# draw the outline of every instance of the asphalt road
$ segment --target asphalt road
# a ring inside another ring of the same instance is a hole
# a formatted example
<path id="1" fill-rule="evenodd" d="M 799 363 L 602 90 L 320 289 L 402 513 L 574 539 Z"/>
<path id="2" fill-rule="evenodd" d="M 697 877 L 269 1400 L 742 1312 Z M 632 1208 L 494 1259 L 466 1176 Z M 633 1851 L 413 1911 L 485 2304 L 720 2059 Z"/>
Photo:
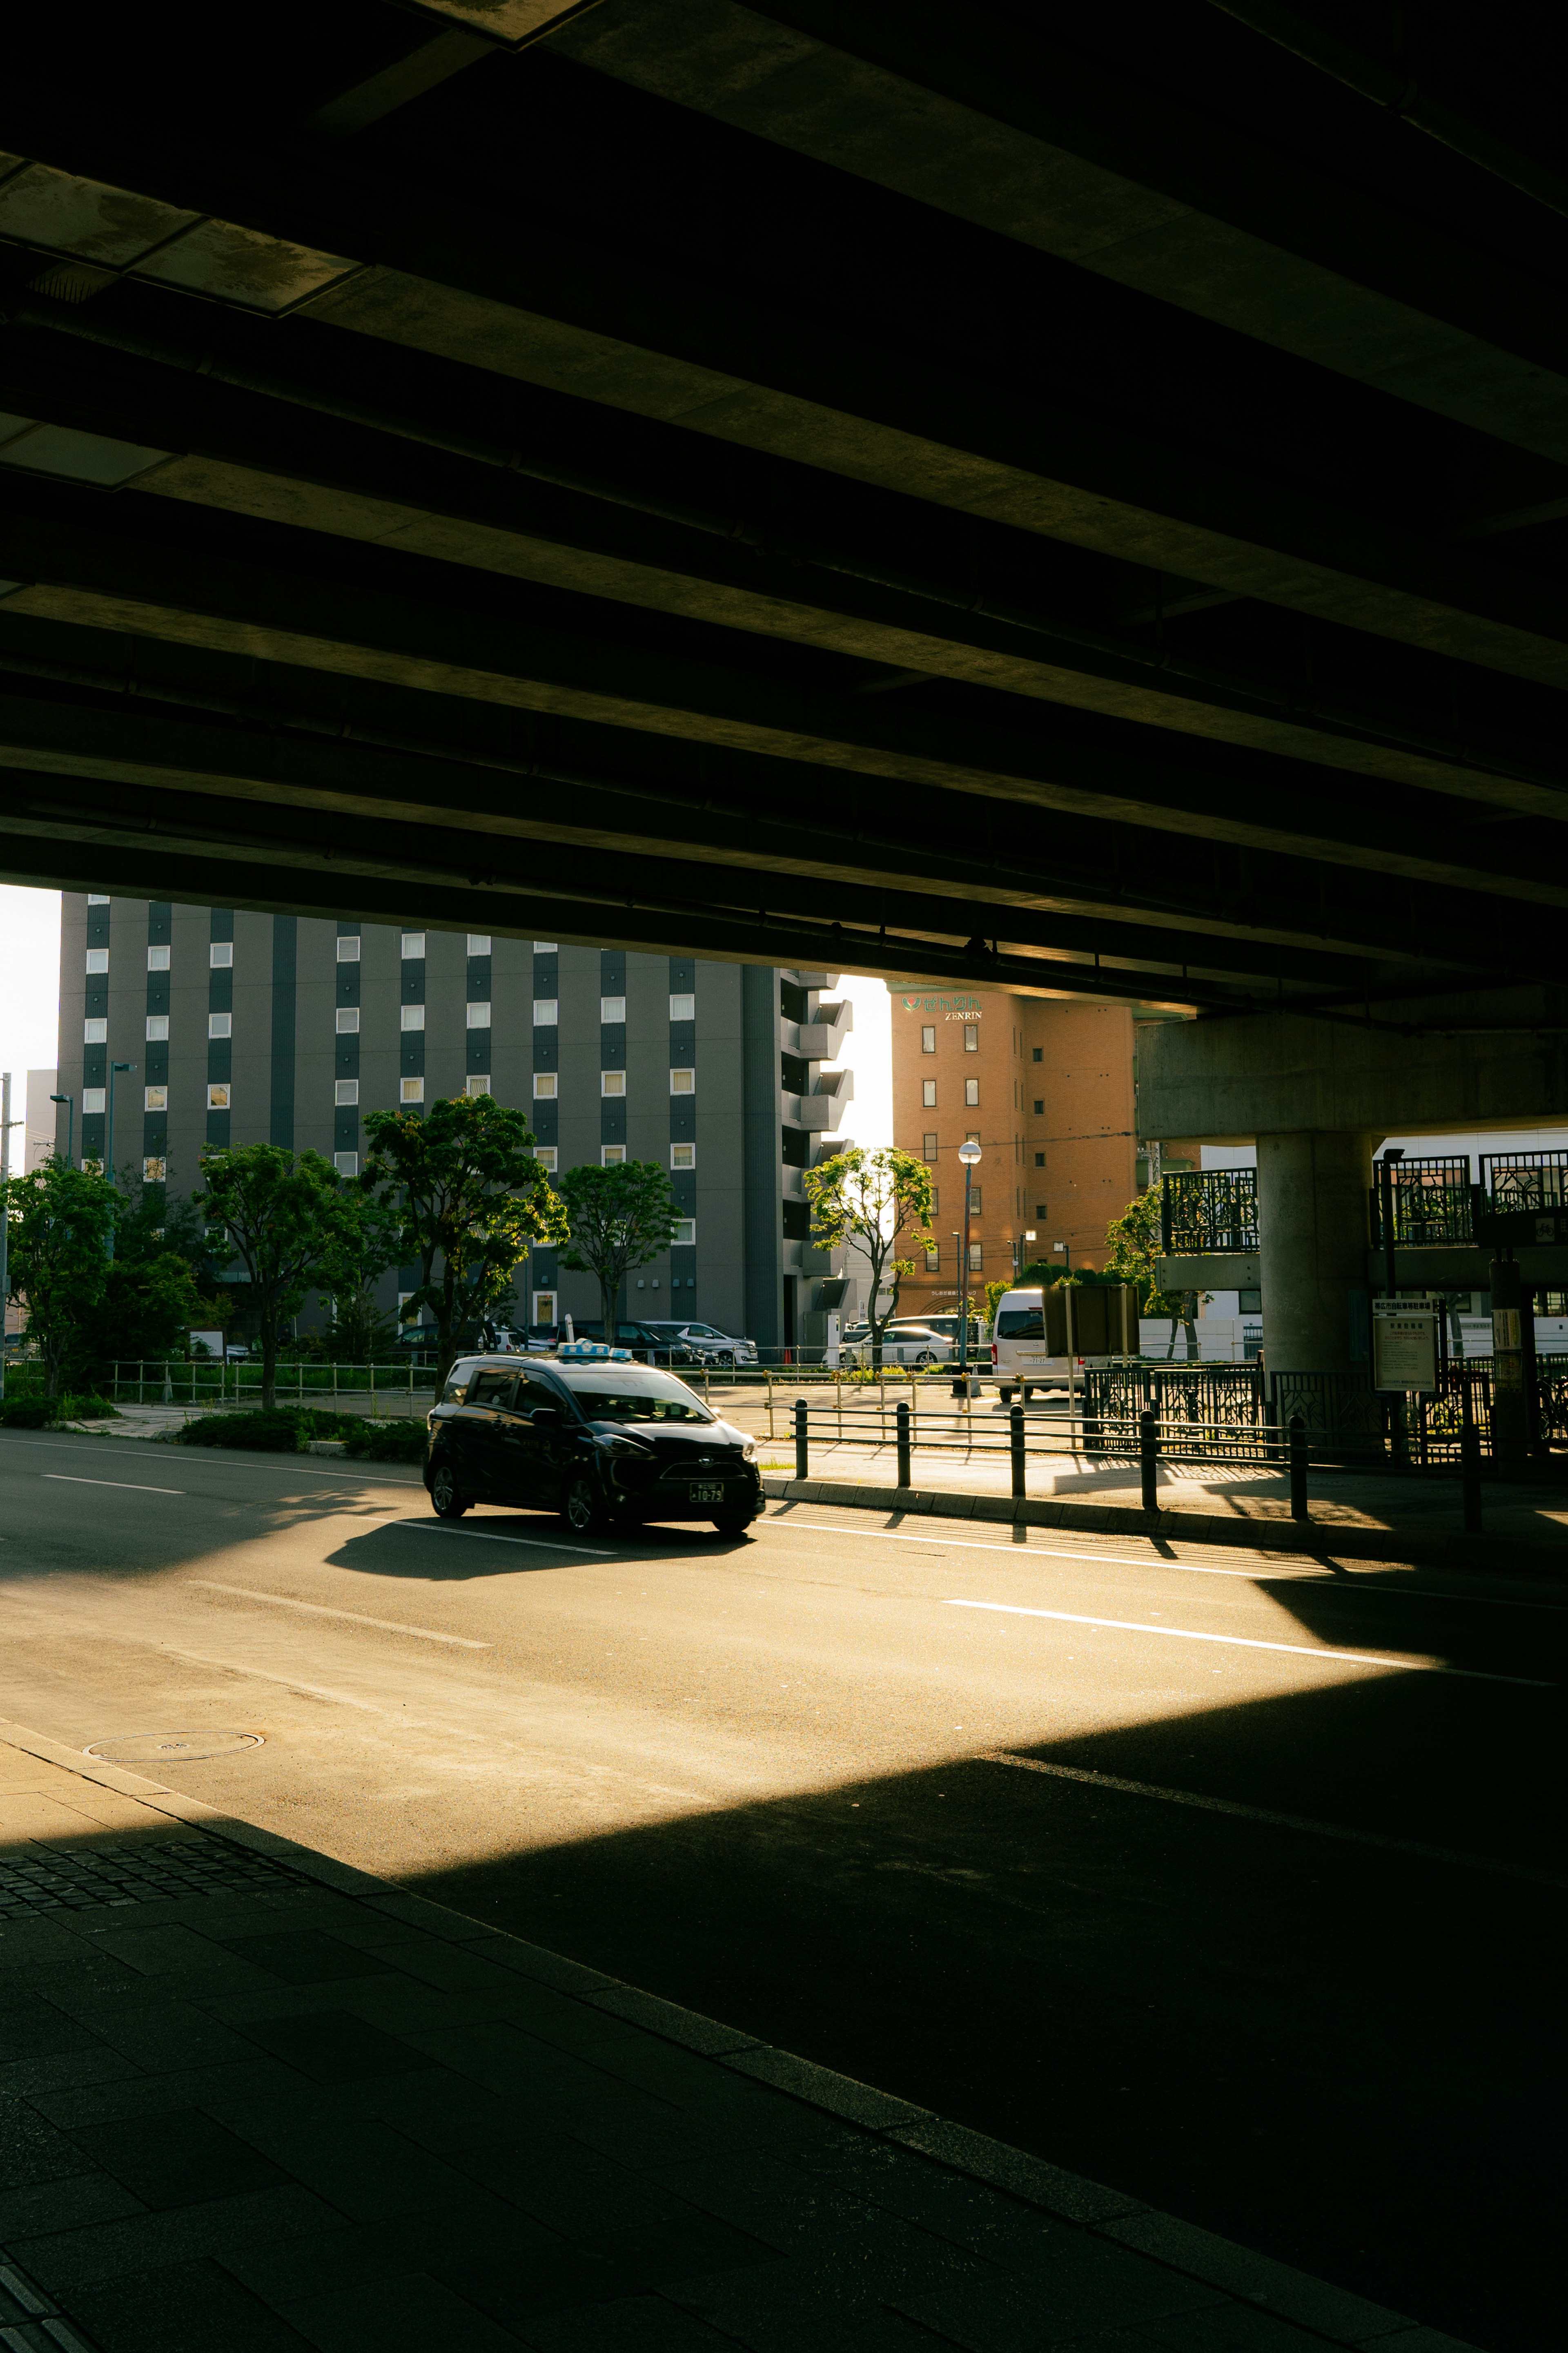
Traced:
<path id="1" fill-rule="evenodd" d="M 1418 1576 L 1285 1567 L 1246 1554 L 985 1527 L 952 1535 L 808 1506 L 775 1508 L 746 1540 L 693 1527 L 588 1546 L 564 1542 L 553 1520 L 495 1510 L 441 1525 L 403 1470 L 0 1432 L 0 1713 L 76 1747 L 127 1735 L 251 1731 L 266 1744 L 237 1756 L 148 1764 L 150 1775 L 1364 2292 L 1488 2348 L 1535 2348 L 1554 2333 L 1562 1876 L 1556 1755 L 1568 1602 L 1436 1591 Z"/>

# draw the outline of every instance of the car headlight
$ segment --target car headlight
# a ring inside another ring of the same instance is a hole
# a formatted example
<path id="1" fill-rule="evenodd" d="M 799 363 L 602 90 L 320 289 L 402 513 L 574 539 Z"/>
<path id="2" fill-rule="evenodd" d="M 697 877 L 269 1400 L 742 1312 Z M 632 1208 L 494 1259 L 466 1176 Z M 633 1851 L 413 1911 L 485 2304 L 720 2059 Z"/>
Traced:
<path id="1" fill-rule="evenodd" d="M 748 1438 L 745 1442 L 742 1451 L 743 1459 L 749 1462 L 755 1460 L 757 1451 L 756 1444 L 754 1440 Z"/>
<path id="2" fill-rule="evenodd" d="M 648 1450 L 635 1440 L 622 1435 L 599 1437 L 597 1443 L 601 1450 L 615 1456 L 648 1459 Z"/>

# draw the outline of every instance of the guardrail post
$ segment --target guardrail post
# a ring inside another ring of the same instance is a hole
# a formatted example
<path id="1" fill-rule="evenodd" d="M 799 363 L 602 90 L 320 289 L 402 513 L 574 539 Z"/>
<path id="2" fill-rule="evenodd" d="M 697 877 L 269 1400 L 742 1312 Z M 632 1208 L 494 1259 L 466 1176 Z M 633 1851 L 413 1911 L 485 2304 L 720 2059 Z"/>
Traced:
<path id="1" fill-rule="evenodd" d="M 1159 1428 L 1157 1417 L 1152 1410 L 1145 1410 L 1140 1417 L 1139 1433 L 1140 1440 L 1141 1495 L 1142 1508 L 1148 1513 L 1157 1513 L 1159 1507 L 1157 1471 Z"/>
<path id="2" fill-rule="evenodd" d="M 795 1478 L 803 1482 L 809 1477 L 808 1454 L 808 1408 L 806 1399 L 800 1396 L 795 1403 Z"/>
<path id="3" fill-rule="evenodd" d="M 1024 1498 L 1026 1493 L 1025 1415 L 1022 1404 L 1014 1403 L 1009 1409 L 1012 1493 L 1015 1499 Z"/>
<path id="4" fill-rule="evenodd" d="M 896 1409 L 896 1429 L 898 1457 L 897 1484 L 900 1490 L 907 1490 L 913 1486 L 910 1454 L 910 1409 L 908 1401 L 899 1401 Z"/>
<path id="5" fill-rule="evenodd" d="M 1310 1519 L 1307 1491 L 1308 1447 L 1306 1424 L 1301 1413 L 1290 1416 L 1289 1426 L 1289 1452 L 1290 1514 L 1293 1520 L 1304 1522 Z"/>
<path id="6" fill-rule="evenodd" d="M 771 1444 L 775 1439 L 773 1381 L 772 1366 L 764 1367 L 767 1388 L 768 1437 Z"/>

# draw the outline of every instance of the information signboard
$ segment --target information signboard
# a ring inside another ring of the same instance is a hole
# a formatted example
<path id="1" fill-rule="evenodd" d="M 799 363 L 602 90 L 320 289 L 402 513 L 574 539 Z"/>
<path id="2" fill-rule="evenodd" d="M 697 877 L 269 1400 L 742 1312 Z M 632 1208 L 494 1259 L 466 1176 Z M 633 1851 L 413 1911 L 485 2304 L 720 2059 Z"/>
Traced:
<path id="1" fill-rule="evenodd" d="M 1420 1307 L 1384 1308 L 1380 1302 L 1373 1317 L 1373 1386 L 1376 1390 L 1403 1393 L 1436 1391 L 1438 1384 L 1437 1321 L 1436 1310 Z"/>

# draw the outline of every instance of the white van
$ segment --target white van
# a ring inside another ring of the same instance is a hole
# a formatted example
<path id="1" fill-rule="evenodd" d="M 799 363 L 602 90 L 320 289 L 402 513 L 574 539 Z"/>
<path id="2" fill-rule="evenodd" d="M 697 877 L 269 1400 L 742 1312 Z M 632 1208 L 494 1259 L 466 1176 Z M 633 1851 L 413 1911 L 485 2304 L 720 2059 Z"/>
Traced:
<path id="1" fill-rule="evenodd" d="M 993 1373 L 999 1382 L 1001 1403 L 1009 1405 L 1017 1388 L 1027 1403 L 1035 1388 L 1067 1385 L 1070 1362 L 1066 1353 L 1048 1354 L 1043 1288 L 1008 1290 L 998 1301 L 993 1328 L 991 1353 Z"/>

